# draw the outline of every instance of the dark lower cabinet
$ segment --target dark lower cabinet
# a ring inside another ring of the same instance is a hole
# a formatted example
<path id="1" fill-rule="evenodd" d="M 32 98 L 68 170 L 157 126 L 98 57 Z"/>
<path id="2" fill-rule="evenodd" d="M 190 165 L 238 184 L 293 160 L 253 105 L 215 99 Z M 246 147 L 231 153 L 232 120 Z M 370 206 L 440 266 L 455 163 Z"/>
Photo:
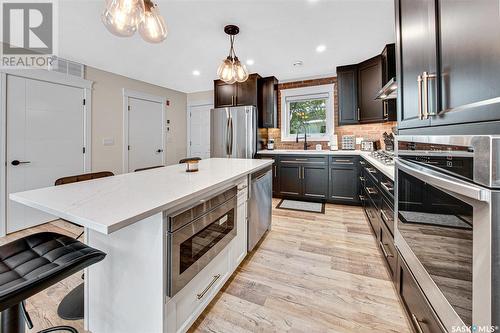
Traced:
<path id="1" fill-rule="evenodd" d="M 285 196 L 301 196 L 302 192 L 302 180 L 301 182 L 302 166 L 295 164 L 280 164 L 279 169 L 279 191 L 280 195 Z"/>
<path id="2" fill-rule="evenodd" d="M 439 333 L 446 332 L 442 325 L 414 278 L 403 259 L 398 254 L 397 275 L 396 284 L 400 297 L 415 332 L 426 333 Z"/>
<path id="3" fill-rule="evenodd" d="M 278 171 L 279 157 L 276 155 L 262 155 L 261 154 L 260 159 L 269 159 L 274 161 L 274 162 L 272 166 L 272 173 L 273 177 L 272 182 L 272 193 L 273 197 L 275 197 L 279 195 L 279 175 Z"/>
<path id="4" fill-rule="evenodd" d="M 337 203 L 356 204 L 360 204 L 359 195 L 358 166 L 358 157 L 354 156 L 344 156 L 342 157 L 331 157 L 329 172 L 329 201 Z"/>
<path id="5" fill-rule="evenodd" d="M 303 196 L 314 199 L 326 199 L 328 191 L 328 168 L 325 166 L 313 166 L 303 165 L 302 168 L 302 180 Z"/>

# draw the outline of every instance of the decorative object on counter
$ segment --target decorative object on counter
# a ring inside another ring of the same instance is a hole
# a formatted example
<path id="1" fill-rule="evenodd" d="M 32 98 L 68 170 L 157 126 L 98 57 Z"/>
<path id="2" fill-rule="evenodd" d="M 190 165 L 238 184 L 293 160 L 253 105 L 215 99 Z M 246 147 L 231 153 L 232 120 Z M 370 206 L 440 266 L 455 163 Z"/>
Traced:
<path id="1" fill-rule="evenodd" d="M 371 156 L 373 157 L 385 165 L 394 165 L 394 153 L 395 152 L 382 150 L 372 151 Z"/>
<path id="2" fill-rule="evenodd" d="M 325 207 L 324 203 L 318 202 L 312 202 L 300 201 L 294 200 L 282 199 L 276 208 L 281 209 L 292 210 L 306 212 L 320 213 L 325 214 Z"/>
<path id="3" fill-rule="evenodd" d="M 332 135 L 328 144 L 330 148 L 331 151 L 337 151 L 338 149 L 338 139 L 337 135 Z"/>
<path id="4" fill-rule="evenodd" d="M 239 34 L 239 27 L 232 25 L 228 25 L 224 27 L 224 32 L 230 36 L 230 49 L 228 57 L 223 61 L 219 67 L 217 72 L 217 76 L 223 81 L 227 83 L 232 84 L 236 82 L 244 82 L 248 79 L 249 75 L 248 71 L 245 65 L 241 63 L 236 54 L 234 50 L 234 41 L 235 35 Z"/>
<path id="5" fill-rule="evenodd" d="M 199 161 L 194 159 L 186 161 L 186 172 L 195 172 L 199 171 Z"/>
<path id="6" fill-rule="evenodd" d="M 356 137 L 353 135 L 343 135 L 342 138 L 342 150 L 355 150 L 356 146 L 355 141 L 356 141 Z"/>
<path id="7" fill-rule="evenodd" d="M 379 140 L 373 139 L 364 139 L 361 143 L 361 150 L 364 151 L 375 151 L 379 149 L 380 147 Z"/>
<path id="8" fill-rule="evenodd" d="M 101 19 L 106 28 L 113 34 L 120 37 L 130 37 L 138 30 L 142 38 L 146 41 L 152 43 L 159 43 L 166 39 L 168 33 L 165 22 L 158 9 L 157 5 L 150 0 L 107 0 L 105 8 L 101 16 Z"/>
<path id="9" fill-rule="evenodd" d="M 273 139 L 268 139 L 267 146 L 267 150 L 274 150 L 274 146 L 275 140 Z"/>
<path id="10" fill-rule="evenodd" d="M 322 149 L 322 145 L 320 144 L 316 144 L 315 148 L 317 152 L 318 151 L 321 151 Z"/>
<path id="11" fill-rule="evenodd" d="M 384 132 L 383 135 L 385 147 L 385 150 L 390 151 L 394 151 L 394 137 L 393 133 L 388 134 L 387 132 Z"/>

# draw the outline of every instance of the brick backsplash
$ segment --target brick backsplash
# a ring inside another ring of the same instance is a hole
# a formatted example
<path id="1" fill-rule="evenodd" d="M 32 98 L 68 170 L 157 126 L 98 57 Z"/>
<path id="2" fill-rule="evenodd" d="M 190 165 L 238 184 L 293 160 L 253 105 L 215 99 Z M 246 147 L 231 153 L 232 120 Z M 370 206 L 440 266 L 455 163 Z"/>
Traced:
<path id="1" fill-rule="evenodd" d="M 356 137 L 360 137 L 374 139 L 380 139 L 381 146 L 384 147 L 384 143 L 381 136 L 385 132 L 390 133 L 397 123 L 393 122 L 359 125 L 338 126 L 338 105 L 336 77 L 325 78 L 299 81 L 282 83 L 278 85 L 278 126 L 281 127 L 281 89 L 299 88 L 318 85 L 330 84 L 334 84 L 334 133 L 338 136 L 339 144 L 339 148 L 341 148 L 341 139 L 342 135 L 356 135 Z M 281 138 L 281 128 L 272 128 L 268 129 L 259 129 L 260 136 L 265 143 L 269 137 L 275 139 L 275 149 L 303 149 L 303 142 L 296 143 L 287 141 L 282 143 Z M 324 149 L 328 149 L 327 142 L 310 141 L 308 144 L 309 149 L 313 149 L 317 144 L 321 144 Z"/>

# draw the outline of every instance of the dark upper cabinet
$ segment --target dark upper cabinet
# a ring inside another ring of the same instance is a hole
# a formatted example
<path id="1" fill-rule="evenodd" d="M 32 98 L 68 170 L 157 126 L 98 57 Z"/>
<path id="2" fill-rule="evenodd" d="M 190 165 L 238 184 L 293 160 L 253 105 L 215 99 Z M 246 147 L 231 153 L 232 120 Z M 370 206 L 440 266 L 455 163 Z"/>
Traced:
<path id="1" fill-rule="evenodd" d="M 339 126 L 359 123 L 358 122 L 358 98 L 357 94 L 358 76 L 358 70 L 357 65 L 345 66 L 337 67 L 338 103 L 339 113 Z"/>
<path id="2" fill-rule="evenodd" d="M 500 46 L 500 21 L 498 17 L 498 1 L 492 0 L 462 1 L 448 0 L 396 0 L 397 30 L 398 41 L 397 48 L 398 73 L 399 91 L 399 129 L 431 126 L 468 123 L 500 120 Z"/>
<path id="3" fill-rule="evenodd" d="M 261 77 L 257 74 L 251 74 L 246 82 L 240 83 L 228 84 L 220 80 L 214 80 L 214 107 L 217 108 L 223 107 L 242 106 L 252 105 L 257 106 L 258 98 L 258 81 Z"/>
<path id="4" fill-rule="evenodd" d="M 435 0 L 396 0 L 396 13 L 398 22 L 397 27 L 399 34 L 399 42 L 397 58 L 399 70 L 396 71 L 400 74 L 397 78 L 398 86 L 398 102 L 400 106 L 398 114 L 398 128 L 402 129 L 410 127 L 419 127 L 430 125 L 430 120 L 426 119 L 422 119 L 423 106 L 421 102 L 422 98 L 422 73 L 426 71 L 431 73 L 435 73 L 437 68 L 436 55 L 437 50 L 436 45 L 436 40 L 435 19 L 432 18 L 435 12 Z M 418 34 L 414 33 L 418 30 Z"/>
<path id="5" fill-rule="evenodd" d="M 477 0 L 471 1 L 439 0 L 439 6 L 438 51 L 440 68 L 438 79 L 438 115 L 431 117 L 431 125 L 438 125 L 500 120 L 500 31 L 499 2 L 495 0 Z M 430 103 L 434 101 L 430 90 L 429 95 Z"/>
<path id="6" fill-rule="evenodd" d="M 259 93 L 258 96 L 259 128 L 275 128 L 278 126 L 277 119 L 277 115 L 278 87 L 278 80 L 274 77 L 268 77 L 258 80 L 258 89 Z"/>
<path id="7" fill-rule="evenodd" d="M 235 100 L 234 100 L 236 93 L 236 85 L 224 83 L 223 81 L 217 80 L 214 85 L 214 104 L 216 108 L 221 107 L 229 107 L 234 106 Z"/>
<path id="8" fill-rule="evenodd" d="M 362 123 L 380 121 L 383 117 L 383 105 L 381 100 L 376 100 L 375 97 L 382 86 L 382 60 L 381 56 L 377 56 L 358 65 L 358 93 L 359 121 Z"/>
<path id="9" fill-rule="evenodd" d="M 395 49 L 395 44 L 387 44 L 381 54 L 359 64 L 337 67 L 337 80 L 339 115 L 339 126 L 345 125 L 363 123 L 375 123 L 396 120 L 396 104 L 395 100 L 388 100 L 384 101 L 375 99 L 379 91 L 388 81 L 394 77 L 396 72 Z"/>

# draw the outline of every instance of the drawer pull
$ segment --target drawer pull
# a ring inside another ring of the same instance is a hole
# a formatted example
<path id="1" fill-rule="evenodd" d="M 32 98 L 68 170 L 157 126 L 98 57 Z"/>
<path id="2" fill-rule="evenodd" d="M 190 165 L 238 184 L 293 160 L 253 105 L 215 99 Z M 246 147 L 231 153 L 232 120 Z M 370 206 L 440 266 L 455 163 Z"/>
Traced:
<path id="1" fill-rule="evenodd" d="M 366 191 L 370 194 L 374 195 L 378 194 L 378 190 L 377 192 L 374 188 L 370 187 L 365 187 Z"/>
<path id="2" fill-rule="evenodd" d="M 333 162 L 333 164 L 342 165 L 352 165 L 355 163 L 351 162 L 339 162 L 335 161 L 337 162 Z"/>
<path id="3" fill-rule="evenodd" d="M 393 186 L 390 185 L 390 183 L 382 182 L 380 183 L 383 188 L 388 192 L 392 192 L 394 190 Z"/>
<path id="4" fill-rule="evenodd" d="M 390 221 L 387 215 L 384 210 L 380 210 L 381 215 L 383 220 L 387 223 L 391 222 Z"/>
<path id="5" fill-rule="evenodd" d="M 359 165 L 365 165 L 367 164 L 363 161 L 358 162 L 361 164 Z"/>
<path id="6" fill-rule="evenodd" d="M 420 322 L 416 316 L 416 315 L 412 313 L 411 315 L 412 319 L 413 322 L 416 327 L 418 333 L 424 333 L 422 328 L 421 327 Z"/>
<path id="7" fill-rule="evenodd" d="M 308 161 L 308 159 L 306 158 L 295 158 L 296 161 Z"/>
<path id="8" fill-rule="evenodd" d="M 215 275 L 210 283 L 201 293 L 197 294 L 197 298 L 198 300 L 202 299 L 205 295 L 216 282 L 220 277 L 222 275 L 218 274 L 216 275 Z"/>
<path id="9" fill-rule="evenodd" d="M 370 173 L 375 174 L 378 172 L 373 168 L 366 168 L 366 170 Z"/>
<path id="10" fill-rule="evenodd" d="M 389 254 L 386 249 L 387 248 L 385 248 L 387 244 L 382 244 L 384 243 L 380 242 L 379 241 L 380 247 L 383 253 L 386 258 L 393 257 L 395 256 L 393 254 Z"/>
<path id="11" fill-rule="evenodd" d="M 346 163 L 344 162 L 350 162 L 348 163 L 352 164 L 352 161 L 348 159 L 336 159 L 333 161 L 338 162 L 342 162 Z"/>
<path id="12" fill-rule="evenodd" d="M 362 195 L 359 195 L 360 202 L 361 201 L 367 200 L 366 199 L 366 197 Z"/>
<path id="13" fill-rule="evenodd" d="M 359 179 L 361 181 L 365 181 L 365 178 L 362 176 L 360 176 Z"/>

